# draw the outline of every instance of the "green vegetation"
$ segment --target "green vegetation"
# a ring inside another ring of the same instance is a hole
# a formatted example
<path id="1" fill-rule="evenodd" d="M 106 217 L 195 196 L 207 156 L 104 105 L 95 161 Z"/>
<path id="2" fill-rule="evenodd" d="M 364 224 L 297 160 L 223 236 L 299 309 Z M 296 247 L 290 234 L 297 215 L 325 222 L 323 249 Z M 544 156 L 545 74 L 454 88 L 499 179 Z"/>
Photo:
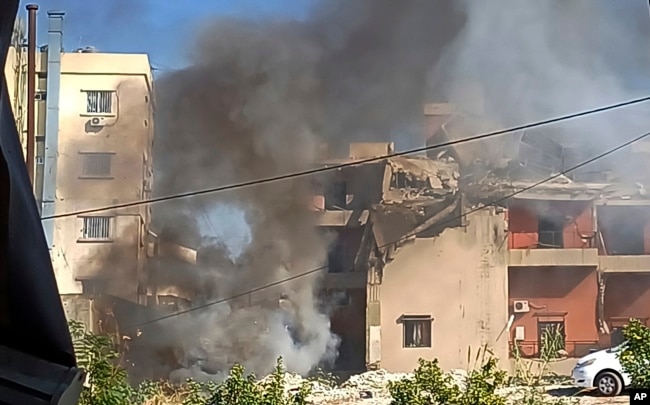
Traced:
<path id="1" fill-rule="evenodd" d="M 157 382 L 147 381 L 134 388 L 128 382 L 126 371 L 115 364 L 115 360 L 118 356 L 109 338 L 104 336 L 98 336 L 88 332 L 80 322 L 70 322 L 70 329 L 79 366 L 86 370 L 88 377 L 80 399 L 79 405 L 160 405 L 167 404 L 190 405 L 300 405 L 307 404 L 307 398 L 310 394 L 311 386 L 307 381 L 294 393 L 285 393 L 284 370 L 282 359 L 278 359 L 275 370 L 266 380 L 260 383 L 253 374 L 246 375 L 243 367 L 239 365 L 233 366 L 227 379 L 221 384 L 211 383 L 203 384 L 191 380 L 178 387 L 167 382 Z"/>
<path id="2" fill-rule="evenodd" d="M 650 329 L 644 325 L 638 320 L 632 319 L 629 324 L 624 327 L 623 334 L 625 341 L 623 348 L 618 354 L 619 359 L 625 371 L 631 377 L 631 386 L 637 388 L 646 388 L 650 387 Z"/>
<path id="3" fill-rule="evenodd" d="M 543 378 L 545 367 L 537 374 L 529 374 L 522 379 L 513 378 L 509 379 L 506 372 L 498 368 L 498 363 L 491 351 L 485 347 L 478 351 L 474 360 L 474 364 L 470 365 L 470 351 L 468 351 L 468 361 L 469 369 L 466 376 L 460 381 L 456 381 L 450 376 L 442 371 L 437 360 L 419 360 L 419 365 L 414 372 L 413 377 L 394 382 L 389 384 L 389 389 L 394 405 L 433 405 L 437 404 L 454 405 L 502 405 L 506 404 L 506 397 L 498 392 L 515 382 L 520 384 L 525 381 L 530 382 L 511 394 L 511 403 L 518 405 L 564 405 L 576 402 L 571 398 L 551 398 L 547 396 L 539 385 Z"/>

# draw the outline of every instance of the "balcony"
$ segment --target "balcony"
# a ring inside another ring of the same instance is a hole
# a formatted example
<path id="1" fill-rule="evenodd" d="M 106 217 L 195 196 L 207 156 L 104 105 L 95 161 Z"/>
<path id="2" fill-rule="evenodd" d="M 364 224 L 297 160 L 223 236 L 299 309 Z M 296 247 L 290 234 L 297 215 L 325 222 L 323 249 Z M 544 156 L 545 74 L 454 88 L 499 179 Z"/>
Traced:
<path id="1" fill-rule="evenodd" d="M 594 248 L 579 248 L 561 249 L 563 248 L 551 249 L 511 249 L 509 252 L 509 266 L 536 266 L 540 267 L 557 266 L 590 266 L 595 267 L 599 265 L 598 249 Z"/>
<path id="2" fill-rule="evenodd" d="M 601 256 L 599 259 L 599 269 L 605 273 L 650 273 L 650 255 L 613 255 L 611 256 Z"/>
<path id="3" fill-rule="evenodd" d="M 365 224 L 368 218 L 368 210 L 361 211 L 343 210 L 324 210 L 322 211 L 314 211 L 316 226 L 329 227 L 361 226 Z"/>

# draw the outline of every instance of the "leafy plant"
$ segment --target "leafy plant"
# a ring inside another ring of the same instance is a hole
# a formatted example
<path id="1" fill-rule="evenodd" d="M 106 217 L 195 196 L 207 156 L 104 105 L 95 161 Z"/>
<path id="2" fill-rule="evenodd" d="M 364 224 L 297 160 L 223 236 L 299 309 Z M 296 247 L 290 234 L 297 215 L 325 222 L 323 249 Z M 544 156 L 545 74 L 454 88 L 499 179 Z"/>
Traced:
<path id="1" fill-rule="evenodd" d="M 303 405 L 307 404 L 307 398 L 311 393 L 311 384 L 305 382 L 300 386 L 295 394 L 286 393 L 284 377 L 285 371 L 281 356 L 277 361 L 274 372 L 263 382 L 258 384 L 253 374 L 245 375 L 245 371 L 243 366 L 237 364 L 232 367 L 228 378 L 220 385 L 216 389 L 212 397 L 207 403 L 211 405 Z"/>
<path id="2" fill-rule="evenodd" d="M 541 342 L 540 358 L 550 360 L 557 359 L 563 357 L 559 354 L 564 350 L 565 346 L 563 328 L 561 325 L 555 325 L 544 329 L 541 335 Z"/>
<path id="3" fill-rule="evenodd" d="M 632 319 L 623 329 L 623 334 L 625 341 L 622 350 L 617 353 L 622 366 L 631 379 L 631 386 L 637 388 L 646 388 L 650 387 L 650 329 L 644 325 L 638 320 Z"/>
<path id="4" fill-rule="evenodd" d="M 109 337 L 96 335 L 88 332 L 83 324 L 75 321 L 70 321 L 69 326 L 77 359 L 78 365 L 86 371 L 87 375 L 86 387 L 81 394 L 79 405 L 106 405 L 129 404 L 135 393 L 133 389 L 128 383 L 126 371 L 115 365 L 114 361 L 118 356 Z"/>
<path id="5" fill-rule="evenodd" d="M 529 387 L 537 387 L 555 378 L 559 378 L 556 374 L 551 372 L 549 365 L 552 361 L 560 357 L 559 354 L 564 348 L 564 336 L 561 327 L 551 327 L 544 330 L 541 337 L 542 348 L 540 351 L 539 359 L 531 359 L 527 360 L 523 358 L 518 342 L 515 342 L 512 353 L 515 364 L 514 371 L 514 375 L 512 379 L 512 383 Z"/>
<path id="6" fill-rule="evenodd" d="M 409 404 L 420 405 L 438 404 L 455 405 L 504 405 L 506 399 L 496 394 L 496 390 L 504 386 L 508 375 L 504 371 L 498 370 L 497 361 L 487 349 L 478 350 L 474 367 L 469 371 L 462 387 L 455 383 L 453 379 L 442 371 L 436 358 L 431 361 L 420 359 L 413 377 L 389 383 L 389 391 L 393 400 L 392 405 L 405 405 Z M 471 356 L 468 351 L 468 361 Z"/>

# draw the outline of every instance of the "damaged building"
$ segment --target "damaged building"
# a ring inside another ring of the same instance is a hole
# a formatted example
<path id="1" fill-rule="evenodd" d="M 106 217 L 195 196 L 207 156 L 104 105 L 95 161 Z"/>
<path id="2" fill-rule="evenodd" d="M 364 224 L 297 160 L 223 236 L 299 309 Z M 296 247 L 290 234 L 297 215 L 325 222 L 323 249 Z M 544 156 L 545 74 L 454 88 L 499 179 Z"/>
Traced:
<path id="1" fill-rule="evenodd" d="M 418 358 L 438 358 L 444 368 L 464 368 L 469 347 L 491 346 L 507 368 L 515 350 L 525 358 L 538 358 L 544 351 L 545 333 L 555 329 L 561 338 L 552 344 L 555 357 L 581 357 L 593 349 L 609 347 L 622 341 L 621 328 L 633 317 L 647 323 L 650 313 L 650 258 L 647 196 L 642 184 L 619 181 L 606 168 L 611 162 L 556 175 L 593 156 L 553 136 L 553 128 L 515 133 L 494 156 L 486 156 L 484 145 L 469 143 L 430 152 L 430 156 L 394 157 L 367 162 L 362 160 L 393 153 L 392 144 L 351 144 L 349 158 L 323 161 L 322 166 L 352 164 L 325 176 L 325 184 L 319 183 L 313 203 L 319 225 L 339 235 L 330 254 L 325 287 L 344 293 L 346 298 L 332 318 L 333 331 L 341 336 L 341 369 L 382 368 L 392 371 L 407 371 L 416 366 Z M 456 113 L 452 105 L 426 105 L 428 144 L 447 142 L 488 131 L 493 127 Z M 632 159 L 644 159 L 648 143 L 638 143 L 628 152 Z M 551 176 L 552 180 L 536 185 Z"/>

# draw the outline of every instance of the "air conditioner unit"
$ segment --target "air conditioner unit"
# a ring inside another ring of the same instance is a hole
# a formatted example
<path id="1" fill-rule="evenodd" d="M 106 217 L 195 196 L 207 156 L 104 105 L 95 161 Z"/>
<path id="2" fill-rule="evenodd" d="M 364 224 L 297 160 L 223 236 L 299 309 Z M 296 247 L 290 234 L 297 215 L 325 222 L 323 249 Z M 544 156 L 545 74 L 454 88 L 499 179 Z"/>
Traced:
<path id="1" fill-rule="evenodd" d="M 525 313 L 530 311 L 529 302 L 526 300 L 515 300 L 513 304 L 513 309 L 515 313 Z"/>
<path id="2" fill-rule="evenodd" d="M 90 121 L 90 125 L 94 127 L 101 127 L 108 126 L 114 124 L 116 118 L 112 117 L 92 117 Z"/>
<path id="3" fill-rule="evenodd" d="M 515 335 L 514 339 L 517 341 L 521 341 L 525 340 L 525 330 L 524 326 L 518 326 L 516 327 L 515 328 Z"/>

